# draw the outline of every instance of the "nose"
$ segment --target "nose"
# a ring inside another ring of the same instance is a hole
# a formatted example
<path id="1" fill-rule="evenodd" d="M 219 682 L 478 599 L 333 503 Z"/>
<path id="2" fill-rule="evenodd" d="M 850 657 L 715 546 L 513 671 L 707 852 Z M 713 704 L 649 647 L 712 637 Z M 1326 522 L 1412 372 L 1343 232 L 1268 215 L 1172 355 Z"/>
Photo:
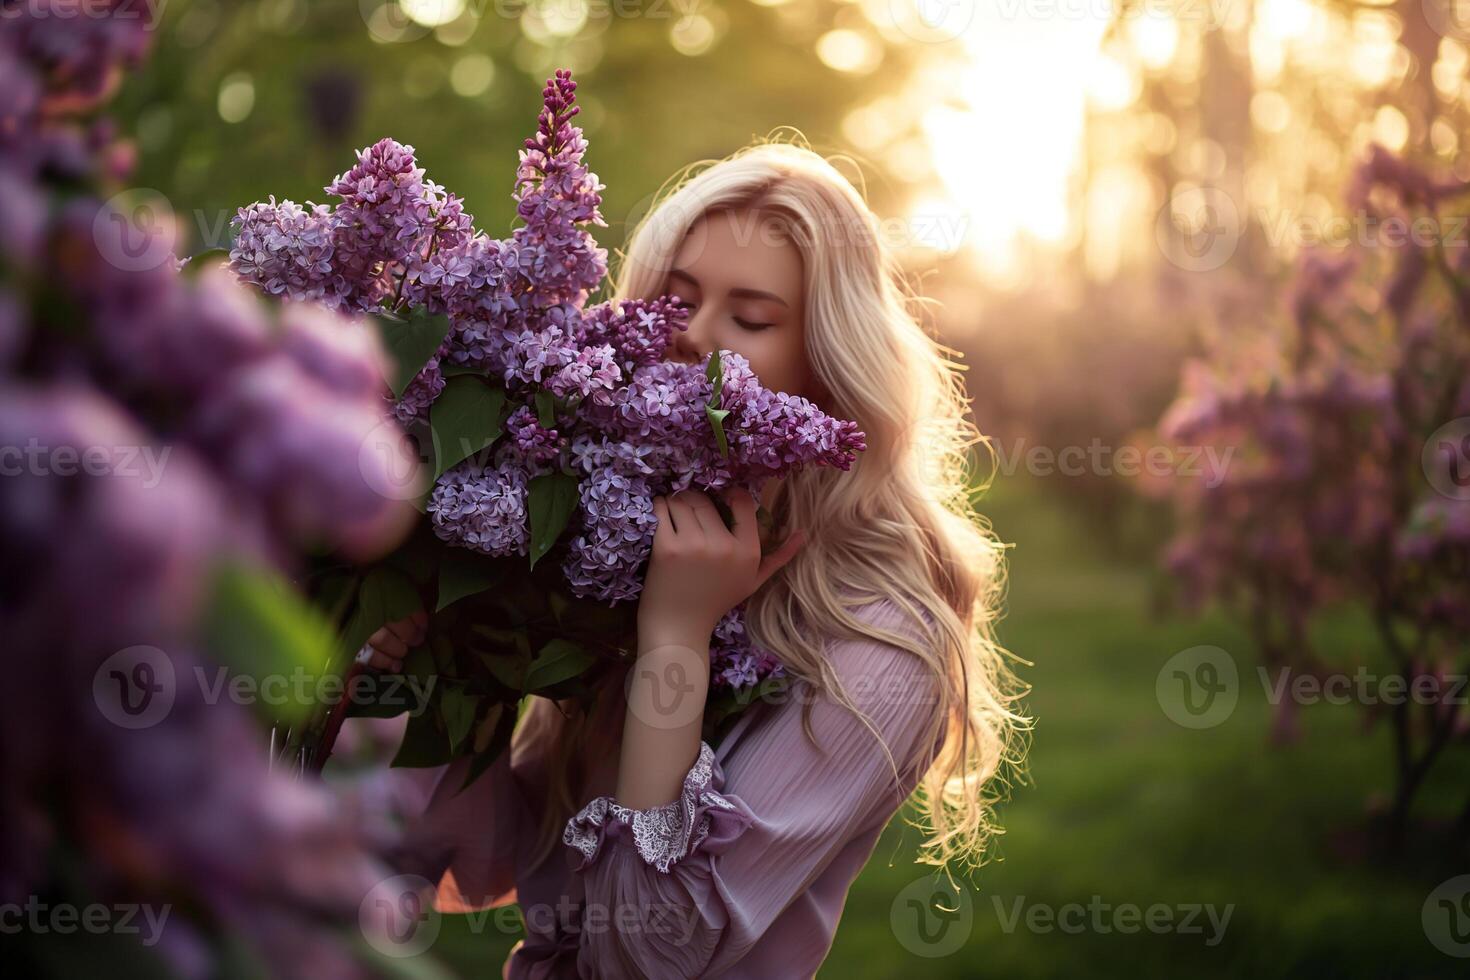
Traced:
<path id="1" fill-rule="evenodd" d="M 695 364 L 702 362 L 709 349 L 707 338 L 709 332 L 707 310 L 702 308 L 694 311 L 689 318 L 687 329 L 674 331 L 670 345 L 669 359 L 682 363 Z"/>

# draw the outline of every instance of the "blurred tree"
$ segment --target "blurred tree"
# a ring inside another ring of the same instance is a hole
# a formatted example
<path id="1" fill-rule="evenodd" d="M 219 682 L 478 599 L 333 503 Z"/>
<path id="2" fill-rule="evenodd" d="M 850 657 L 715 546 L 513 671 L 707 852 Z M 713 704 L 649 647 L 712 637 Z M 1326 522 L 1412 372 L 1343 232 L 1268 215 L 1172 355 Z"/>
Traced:
<path id="1" fill-rule="evenodd" d="M 798 128 L 822 152 L 845 149 L 839 128 L 846 109 L 893 87 L 927 52 L 926 47 L 865 32 L 879 59 L 851 71 L 839 71 L 817 54 L 817 43 L 835 22 L 851 19 L 852 5 L 822 0 L 795 0 L 777 7 L 737 2 L 685 4 L 658 0 L 526 2 L 470 0 L 377 4 L 369 0 L 174 1 L 167 8 L 155 59 L 128 92 L 119 109 L 140 131 L 139 183 L 167 191 L 180 212 L 194 212 L 194 245 L 219 244 L 235 207 L 275 191 L 298 201 L 324 199 L 316 176 L 351 161 L 353 150 L 388 135 L 411 145 L 440 181 L 463 195 L 479 226 L 494 234 L 510 230 L 515 215 L 503 163 L 520 148 L 521 121 L 536 110 L 543 81 L 557 66 L 576 70 L 593 168 L 605 184 L 603 245 L 616 249 L 657 188 L 678 169 L 698 159 L 724 155 L 782 125 Z M 448 18 L 434 28 L 404 16 L 405 9 L 428 22 Z"/>

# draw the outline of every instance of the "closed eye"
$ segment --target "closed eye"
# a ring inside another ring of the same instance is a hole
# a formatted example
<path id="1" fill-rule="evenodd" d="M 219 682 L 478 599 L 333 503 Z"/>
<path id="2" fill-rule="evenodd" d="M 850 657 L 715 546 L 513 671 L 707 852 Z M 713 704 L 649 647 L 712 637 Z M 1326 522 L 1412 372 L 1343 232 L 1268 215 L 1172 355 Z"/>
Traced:
<path id="1" fill-rule="evenodd" d="M 774 323 L 762 323 L 746 321 L 738 317 L 733 318 L 737 325 L 747 330 L 758 331 L 774 326 Z"/>

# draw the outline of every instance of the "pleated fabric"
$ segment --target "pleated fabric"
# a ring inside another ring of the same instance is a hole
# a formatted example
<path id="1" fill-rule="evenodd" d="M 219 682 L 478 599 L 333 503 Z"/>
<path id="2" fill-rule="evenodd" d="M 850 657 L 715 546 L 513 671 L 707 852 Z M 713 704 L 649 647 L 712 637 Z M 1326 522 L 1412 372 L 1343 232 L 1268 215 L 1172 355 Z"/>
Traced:
<path id="1" fill-rule="evenodd" d="M 507 978 L 809 977 L 815 974 L 832 943 L 848 890 L 877 843 L 878 837 L 931 763 L 940 744 L 926 744 L 925 734 L 940 708 L 938 679 L 918 656 L 890 644 L 864 638 L 827 641 L 825 651 L 833 670 L 878 734 L 827 695 L 816 696 L 804 682 L 794 683 L 782 702 L 749 709 L 717 747 L 702 743 L 677 800 L 644 811 L 622 807 L 614 797 L 617 752 L 592 776 L 592 798 L 567 821 L 563 852 L 529 868 L 546 783 L 537 728 L 550 719 L 527 718 L 528 732 L 479 781 L 463 792 L 464 762 L 445 767 L 415 836 L 442 911 L 466 911 L 519 901 L 527 932 L 502 970 Z M 927 643 L 924 633 L 888 598 L 853 609 L 856 618 Z M 815 745 L 802 730 L 803 705 L 809 700 Z M 895 772 L 878 738 L 892 754 Z"/>

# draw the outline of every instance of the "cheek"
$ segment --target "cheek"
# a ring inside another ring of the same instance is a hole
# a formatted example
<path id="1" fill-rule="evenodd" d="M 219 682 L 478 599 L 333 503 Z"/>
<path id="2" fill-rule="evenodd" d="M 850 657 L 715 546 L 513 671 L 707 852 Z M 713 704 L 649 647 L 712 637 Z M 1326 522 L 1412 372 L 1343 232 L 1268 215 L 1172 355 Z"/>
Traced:
<path id="1" fill-rule="evenodd" d="M 809 375 L 805 353 L 800 334 L 794 331 L 768 331 L 748 337 L 744 346 L 748 349 L 738 351 L 745 355 L 765 387 L 795 395 L 806 395 L 805 387 Z"/>

